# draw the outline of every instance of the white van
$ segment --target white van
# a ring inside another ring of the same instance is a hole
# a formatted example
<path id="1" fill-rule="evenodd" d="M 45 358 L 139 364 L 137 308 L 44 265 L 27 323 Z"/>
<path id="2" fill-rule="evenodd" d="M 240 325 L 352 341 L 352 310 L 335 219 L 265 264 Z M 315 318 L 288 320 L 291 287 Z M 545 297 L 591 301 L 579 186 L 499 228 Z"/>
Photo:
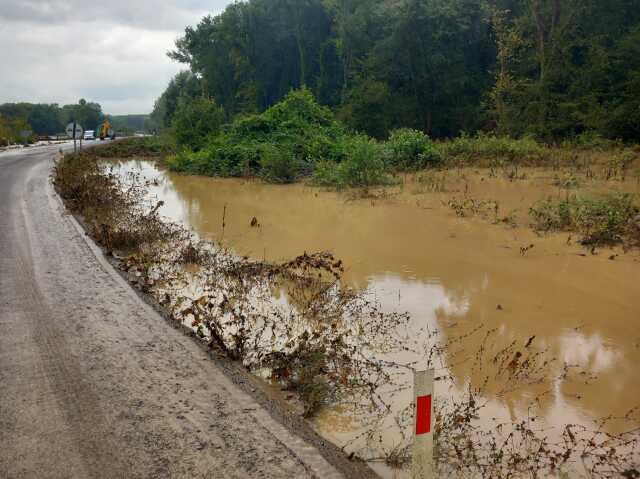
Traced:
<path id="1" fill-rule="evenodd" d="M 95 140 L 95 135 L 93 130 L 88 130 L 84 132 L 83 140 Z"/>

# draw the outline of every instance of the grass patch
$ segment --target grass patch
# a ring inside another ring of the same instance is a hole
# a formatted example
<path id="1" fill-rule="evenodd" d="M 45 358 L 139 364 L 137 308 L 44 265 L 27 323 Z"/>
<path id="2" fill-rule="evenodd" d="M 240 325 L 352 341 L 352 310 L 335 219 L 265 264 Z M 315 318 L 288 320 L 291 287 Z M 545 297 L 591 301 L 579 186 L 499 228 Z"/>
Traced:
<path id="1" fill-rule="evenodd" d="M 448 176 L 446 171 L 440 172 L 436 170 L 428 170 L 422 173 L 421 173 L 416 176 L 416 182 L 418 186 L 414 191 L 414 193 L 418 194 L 426 192 L 441 193 L 447 191 L 447 178 Z"/>
<path id="2" fill-rule="evenodd" d="M 610 194 L 590 197 L 586 196 L 571 196 L 560 200 L 548 199 L 537 202 L 530 209 L 530 215 L 533 220 L 535 229 L 539 231 L 569 231 L 579 233 L 582 237 L 581 242 L 586 245 L 621 244 L 637 244 L 639 239 L 638 232 L 640 228 L 640 221 L 637 216 L 640 212 L 635 196 L 627 193 L 612 193 Z"/>
<path id="3" fill-rule="evenodd" d="M 533 166 L 548 163 L 551 157 L 551 149 L 530 138 L 516 139 L 484 134 L 480 134 L 475 137 L 464 135 L 457 138 L 439 143 L 438 147 L 445 162 L 452 165 L 473 165 L 491 167 L 516 164 Z"/>
<path id="4" fill-rule="evenodd" d="M 169 152 L 171 147 L 161 137 L 133 137 L 121 139 L 107 144 L 102 144 L 95 148 L 91 148 L 91 154 L 85 157 L 112 158 L 116 158 L 121 159 L 139 157 L 159 157 Z"/>

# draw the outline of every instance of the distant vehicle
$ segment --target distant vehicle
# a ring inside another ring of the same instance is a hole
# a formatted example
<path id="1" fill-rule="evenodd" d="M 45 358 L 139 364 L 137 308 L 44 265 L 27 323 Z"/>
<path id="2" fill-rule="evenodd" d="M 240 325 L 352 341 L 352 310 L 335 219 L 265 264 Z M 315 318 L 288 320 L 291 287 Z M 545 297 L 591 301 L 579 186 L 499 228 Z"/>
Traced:
<path id="1" fill-rule="evenodd" d="M 105 140 L 106 138 L 110 138 L 111 140 L 115 140 L 116 136 L 115 130 L 113 129 L 111 124 L 109 120 L 105 119 L 104 123 L 101 124 L 98 128 L 98 135 L 101 141 Z"/>
<path id="2" fill-rule="evenodd" d="M 88 130 L 84 132 L 83 140 L 95 140 L 95 135 L 93 130 Z"/>

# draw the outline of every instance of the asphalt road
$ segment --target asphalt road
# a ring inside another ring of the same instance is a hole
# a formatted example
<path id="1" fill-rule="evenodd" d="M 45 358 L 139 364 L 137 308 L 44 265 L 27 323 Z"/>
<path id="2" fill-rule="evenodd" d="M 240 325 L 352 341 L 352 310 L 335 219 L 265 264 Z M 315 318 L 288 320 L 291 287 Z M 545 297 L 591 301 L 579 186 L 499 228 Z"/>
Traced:
<path id="1" fill-rule="evenodd" d="M 326 479 L 344 476 L 315 449 L 275 419 L 250 396 L 237 387 L 193 340 L 173 328 L 134 293 L 79 230 L 76 223 L 65 212 L 50 183 L 49 176 L 57 147 L 43 147 L 15 152 L 0 153 L 0 478 L 199 478 L 292 478 L 315 477 Z"/>

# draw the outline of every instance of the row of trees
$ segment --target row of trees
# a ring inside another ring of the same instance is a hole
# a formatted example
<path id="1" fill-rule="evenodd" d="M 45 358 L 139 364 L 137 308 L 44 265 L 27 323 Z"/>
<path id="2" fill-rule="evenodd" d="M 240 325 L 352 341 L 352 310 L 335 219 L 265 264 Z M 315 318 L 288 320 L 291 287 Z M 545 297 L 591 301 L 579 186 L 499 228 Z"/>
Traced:
<path id="1" fill-rule="evenodd" d="M 379 138 L 398 126 L 416 128 L 436 137 L 454 136 L 463 131 L 494 130 L 515 136 L 532 134 L 547 141 L 591 131 L 609 137 L 640 140 L 640 0 L 414 0 L 250 0 L 231 4 L 219 16 L 207 16 L 195 27 L 188 27 L 168 56 L 189 66 L 189 70 L 177 75 L 157 102 L 151 118 L 158 127 L 169 126 L 180 104 L 203 96 L 221 106 L 227 117 L 262 111 L 283 98 L 292 89 L 308 87 L 322 104 L 332 107 L 350 126 Z"/>
<path id="2" fill-rule="evenodd" d="M 95 130 L 99 124 L 103 122 L 105 117 L 99 104 L 82 99 L 76 104 L 65 105 L 61 107 L 57 104 L 8 103 L 0 104 L 0 116 L 5 124 L 20 124 L 23 130 L 28 130 L 37 135 L 53 135 L 63 132 L 67 124 L 74 120 L 78 122 L 86 129 Z"/>
<path id="3" fill-rule="evenodd" d="M 6 118 L 0 115 L 0 148 L 10 144 L 21 143 L 25 143 L 29 142 L 32 133 L 28 124 L 23 118 Z"/>

